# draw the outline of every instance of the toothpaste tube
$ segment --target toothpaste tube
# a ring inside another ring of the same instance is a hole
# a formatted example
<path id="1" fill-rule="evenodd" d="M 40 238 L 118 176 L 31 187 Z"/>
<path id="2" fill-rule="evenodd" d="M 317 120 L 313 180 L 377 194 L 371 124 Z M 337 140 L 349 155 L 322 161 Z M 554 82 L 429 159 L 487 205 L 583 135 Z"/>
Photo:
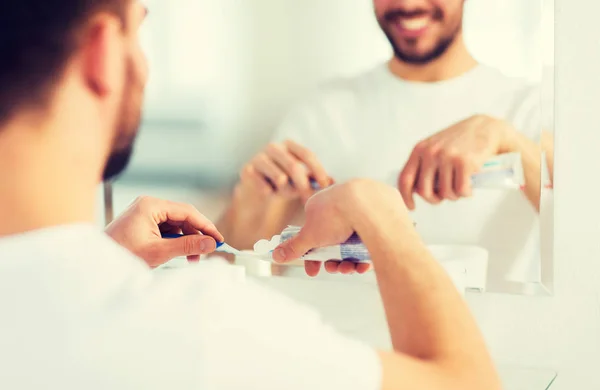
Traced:
<path id="1" fill-rule="evenodd" d="M 480 171 L 471 176 L 472 188 L 496 188 L 500 189 L 507 188 L 518 189 L 522 188 L 525 184 L 524 174 L 521 157 L 520 153 L 509 153 L 499 155 L 487 161 Z"/>
<path id="2" fill-rule="evenodd" d="M 370 255 L 366 247 L 356 233 L 342 243 L 337 245 L 312 249 L 303 256 L 301 260 L 327 261 L 332 260 L 343 261 L 341 260 L 357 263 L 371 263 Z M 254 253 L 263 256 L 271 256 L 272 252 L 277 246 L 295 236 L 299 232 L 301 228 L 296 226 L 289 226 L 279 235 L 273 236 L 271 240 L 260 240 L 254 246 Z"/>

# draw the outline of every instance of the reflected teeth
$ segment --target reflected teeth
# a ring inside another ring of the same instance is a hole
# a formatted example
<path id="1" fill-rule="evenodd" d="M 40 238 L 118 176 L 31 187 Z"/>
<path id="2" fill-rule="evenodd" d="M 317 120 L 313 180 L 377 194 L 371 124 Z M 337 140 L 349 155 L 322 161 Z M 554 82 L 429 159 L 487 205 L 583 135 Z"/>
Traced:
<path id="1" fill-rule="evenodd" d="M 400 19 L 399 24 L 403 29 L 410 30 L 418 30 L 423 28 L 426 27 L 429 22 L 429 17 L 425 16 L 423 17 L 407 19 Z"/>

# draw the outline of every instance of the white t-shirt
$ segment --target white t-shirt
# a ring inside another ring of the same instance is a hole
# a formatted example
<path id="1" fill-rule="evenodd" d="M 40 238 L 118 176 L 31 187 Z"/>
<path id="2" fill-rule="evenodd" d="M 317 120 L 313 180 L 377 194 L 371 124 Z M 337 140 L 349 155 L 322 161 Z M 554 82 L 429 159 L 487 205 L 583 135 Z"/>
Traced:
<path id="1" fill-rule="evenodd" d="M 542 129 L 553 130 L 551 105 L 542 105 L 541 89 L 522 80 L 510 78 L 487 66 L 479 65 L 460 77 L 436 83 L 409 82 L 394 76 L 385 63 L 355 78 L 335 80 L 322 86 L 314 95 L 297 105 L 284 119 L 274 138 L 275 142 L 291 138 L 315 152 L 333 178 L 340 182 L 359 177 L 372 178 L 396 186 L 397 178 L 414 147 L 418 142 L 462 120 L 477 114 L 487 114 L 507 121 L 530 138 L 538 142 Z M 413 217 L 425 241 L 430 244 L 459 244 L 484 246 L 490 253 L 490 277 L 518 280 L 539 280 L 539 226 L 537 214 L 520 191 L 508 190 L 479 190 L 469 199 L 432 206 L 417 196 Z"/>
<path id="2" fill-rule="evenodd" d="M 231 266 L 221 261 L 204 261 L 197 265 L 175 270 L 151 271 L 144 263 L 92 226 L 74 225 L 42 230 L 0 239 L 0 389 L 205 389 L 274 389 L 336 389 L 377 390 L 381 384 L 381 367 L 376 353 L 366 345 L 346 338 L 324 324 L 316 312 L 249 281 L 241 281 L 231 277 Z"/>

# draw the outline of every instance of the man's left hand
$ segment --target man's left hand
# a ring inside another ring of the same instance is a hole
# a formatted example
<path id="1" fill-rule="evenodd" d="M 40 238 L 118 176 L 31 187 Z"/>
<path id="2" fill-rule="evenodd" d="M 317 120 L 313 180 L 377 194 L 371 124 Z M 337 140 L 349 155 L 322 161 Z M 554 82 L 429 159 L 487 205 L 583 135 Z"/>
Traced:
<path id="1" fill-rule="evenodd" d="M 486 160 L 499 154 L 512 151 L 516 131 L 507 122 L 484 115 L 475 115 L 452 126 L 422 141 L 415 147 L 398 179 L 398 186 L 407 207 L 411 210 L 415 209 L 414 191 L 430 204 L 438 204 L 445 200 L 457 200 L 462 197 L 471 197 L 471 176 L 482 168 Z"/>
<path id="2" fill-rule="evenodd" d="M 140 197 L 117 219 L 106 228 L 106 233 L 118 243 L 144 260 L 150 267 L 155 268 L 176 257 L 185 256 L 191 261 L 199 260 L 200 255 L 213 252 L 216 248 L 216 241 L 223 242 L 223 237 L 212 222 L 191 205 L 167 201 L 149 197 Z M 162 233 L 175 233 L 184 234 L 182 238 L 162 239 Z"/>

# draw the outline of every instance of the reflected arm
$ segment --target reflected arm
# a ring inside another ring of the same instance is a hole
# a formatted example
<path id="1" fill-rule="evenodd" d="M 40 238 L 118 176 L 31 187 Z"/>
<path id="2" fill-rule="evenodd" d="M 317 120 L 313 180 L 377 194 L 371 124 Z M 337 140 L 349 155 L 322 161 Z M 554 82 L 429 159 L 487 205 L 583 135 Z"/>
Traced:
<path id="1" fill-rule="evenodd" d="M 539 214 L 542 179 L 542 152 L 545 152 L 547 166 L 549 171 L 549 175 L 550 183 L 553 184 L 553 161 L 554 151 L 553 136 L 550 132 L 542 131 L 541 142 L 538 144 L 521 133 L 513 130 L 511 139 L 512 141 L 508 152 L 517 152 L 521 153 L 525 182 L 524 194 Z"/>

